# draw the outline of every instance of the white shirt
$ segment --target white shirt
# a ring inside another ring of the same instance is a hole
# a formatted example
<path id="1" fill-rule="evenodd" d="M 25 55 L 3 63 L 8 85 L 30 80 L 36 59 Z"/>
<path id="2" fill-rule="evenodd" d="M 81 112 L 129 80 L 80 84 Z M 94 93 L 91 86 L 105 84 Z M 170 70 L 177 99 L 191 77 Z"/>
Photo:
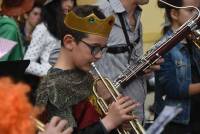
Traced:
<path id="1" fill-rule="evenodd" d="M 44 24 L 45 23 L 42 23 L 38 25 L 37 26 L 33 32 L 31 42 L 25 54 L 24 59 L 26 59 L 30 60 L 30 65 L 27 67 L 26 72 L 37 76 L 42 76 L 46 75 L 48 71 L 51 67 L 52 66 L 49 62 L 50 54 L 52 50 L 56 48 L 61 47 L 61 42 L 51 35 Z"/>

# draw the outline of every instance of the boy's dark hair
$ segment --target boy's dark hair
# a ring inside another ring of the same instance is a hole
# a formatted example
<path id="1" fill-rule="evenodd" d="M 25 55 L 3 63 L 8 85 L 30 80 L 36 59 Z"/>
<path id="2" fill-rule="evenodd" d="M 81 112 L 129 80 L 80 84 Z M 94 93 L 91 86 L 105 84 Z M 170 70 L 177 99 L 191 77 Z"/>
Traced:
<path id="1" fill-rule="evenodd" d="M 104 14 L 102 12 L 98 7 L 99 6 L 89 5 L 85 5 L 76 7 L 72 10 L 77 16 L 81 17 L 85 17 L 93 13 L 100 19 L 104 19 L 106 18 Z M 73 30 L 69 28 L 66 26 L 65 26 L 61 29 L 63 30 L 61 38 L 61 43 L 63 47 L 63 39 L 66 34 L 68 34 L 72 35 L 75 39 L 75 40 L 77 43 L 83 39 L 84 38 L 88 37 L 88 35 L 89 34 L 85 33 L 75 30 Z"/>

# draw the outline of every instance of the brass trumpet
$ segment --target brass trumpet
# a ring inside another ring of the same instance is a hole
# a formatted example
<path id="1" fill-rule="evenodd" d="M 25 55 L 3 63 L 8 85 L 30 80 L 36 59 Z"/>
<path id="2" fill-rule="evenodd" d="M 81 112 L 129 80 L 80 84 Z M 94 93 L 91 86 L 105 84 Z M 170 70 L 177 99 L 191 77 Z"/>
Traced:
<path id="1" fill-rule="evenodd" d="M 42 122 L 35 118 L 31 116 L 30 118 L 36 123 L 36 127 L 39 131 L 44 132 L 45 130 L 45 126 Z"/>
<path id="2" fill-rule="evenodd" d="M 94 81 L 93 88 L 93 92 L 97 99 L 97 102 L 103 113 L 106 114 L 108 110 L 108 105 L 104 99 L 98 95 L 96 87 L 98 81 L 101 80 L 106 87 L 108 91 L 111 95 L 113 98 L 115 102 L 116 100 L 116 99 L 120 94 L 119 92 L 109 79 L 105 78 L 103 78 L 99 71 L 97 69 L 94 63 L 92 63 L 93 68 L 94 68 L 97 73 L 99 77 L 99 78 Z M 129 124 L 133 130 L 134 130 L 136 134 L 145 134 L 145 131 L 141 124 L 140 124 L 138 120 L 134 119 L 136 120 L 129 121 Z M 119 128 L 117 130 L 119 134 L 130 134 L 130 132 L 126 130 Z"/>

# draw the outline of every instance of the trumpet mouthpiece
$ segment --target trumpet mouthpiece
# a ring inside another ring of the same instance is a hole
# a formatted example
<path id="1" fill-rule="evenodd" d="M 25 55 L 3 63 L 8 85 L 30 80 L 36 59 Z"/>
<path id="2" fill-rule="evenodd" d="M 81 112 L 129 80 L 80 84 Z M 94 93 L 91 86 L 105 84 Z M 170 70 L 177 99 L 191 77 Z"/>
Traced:
<path id="1" fill-rule="evenodd" d="M 96 68 L 94 67 L 96 67 L 94 63 L 94 62 L 91 63 L 92 67 Z"/>

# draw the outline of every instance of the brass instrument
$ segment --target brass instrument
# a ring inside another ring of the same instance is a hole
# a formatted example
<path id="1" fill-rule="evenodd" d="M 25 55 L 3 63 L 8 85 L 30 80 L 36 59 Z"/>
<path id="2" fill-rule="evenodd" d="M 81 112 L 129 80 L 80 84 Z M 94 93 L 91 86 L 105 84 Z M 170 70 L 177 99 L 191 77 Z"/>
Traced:
<path id="1" fill-rule="evenodd" d="M 99 106 L 104 113 L 105 114 L 107 113 L 108 109 L 108 105 L 104 99 L 98 95 L 96 88 L 97 83 L 100 79 L 101 80 L 108 90 L 112 97 L 113 97 L 114 101 L 116 101 L 116 99 L 120 94 L 116 87 L 115 87 L 109 79 L 105 78 L 103 78 L 99 71 L 97 69 L 94 63 L 92 63 L 93 68 L 94 68 L 97 73 L 99 77 L 99 78 L 94 81 L 93 90 L 94 93 L 97 99 L 97 102 Z M 145 131 L 141 124 L 135 119 L 136 120 L 129 121 L 129 123 L 132 128 L 135 132 L 137 134 L 145 134 Z M 119 134 L 129 134 L 131 133 L 126 130 L 119 128 L 117 130 Z"/>
<path id="2" fill-rule="evenodd" d="M 120 87 L 126 86 L 126 84 L 128 81 L 133 79 L 139 76 L 144 74 L 145 70 L 149 68 L 149 67 L 157 62 L 162 56 L 168 52 L 179 42 L 189 35 L 189 38 L 193 38 L 191 40 L 198 46 L 196 47 L 200 47 L 200 28 L 199 30 L 200 24 L 200 10 L 196 7 L 193 6 L 181 7 L 174 6 L 162 0 L 158 0 L 161 2 L 167 5 L 176 9 L 185 9 L 192 8 L 196 10 L 197 12 L 195 15 L 191 16 L 191 18 L 187 21 L 180 27 L 171 35 L 166 37 L 167 38 L 163 38 L 150 48 L 137 62 L 133 64 L 128 66 L 121 74 L 116 77 L 113 83 L 117 88 Z"/>
<path id="3" fill-rule="evenodd" d="M 194 30 L 189 37 L 197 47 L 198 48 L 200 49 L 200 29 L 196 29 L 198 30 Z"/>
<path id="4" fill-rule="evenodd" d="M 30 118 L 36 123 L 36 127 L 39 131 L 44 132 L 45 130 L 45 126 L 42 122 L 35 118 L 31 116 Z"/>

